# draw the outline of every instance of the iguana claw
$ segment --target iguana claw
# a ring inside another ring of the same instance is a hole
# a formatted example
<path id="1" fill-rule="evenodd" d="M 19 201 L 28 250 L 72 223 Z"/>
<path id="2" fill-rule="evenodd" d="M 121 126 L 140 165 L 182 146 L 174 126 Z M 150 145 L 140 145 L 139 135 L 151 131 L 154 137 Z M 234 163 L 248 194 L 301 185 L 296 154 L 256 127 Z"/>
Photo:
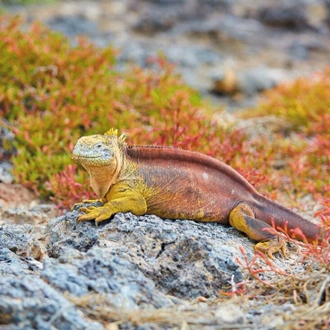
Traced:
<path id="1" fill-rule="evenodd" d="M 263 242 L 260 242 L 255 245 L 255 248 L 254 246 L 255 251 L 259 251 L 264 253 L 268 255 L 269 258 L 273 258 L 273 254 L 278 253 L 276 252 L 282 251 L 282 252 L 285 258 L 286 256 L 286 243 L 284 239 L 280 237 Z"/>
<path id="2" fill-rule="evenodd" d="M 94 220 L 95 218 L 96 223 L 101 222 L 105 220 L 110 218 L 113 214 L 113 212 L 107 207 L 102 206 L 98 207 L 93 206 L 89 207 L 84 207 L 79 210 L 86 213 L 81 215 L 80 215 L 77 220 L 78 221 L 83 221 Z"/>

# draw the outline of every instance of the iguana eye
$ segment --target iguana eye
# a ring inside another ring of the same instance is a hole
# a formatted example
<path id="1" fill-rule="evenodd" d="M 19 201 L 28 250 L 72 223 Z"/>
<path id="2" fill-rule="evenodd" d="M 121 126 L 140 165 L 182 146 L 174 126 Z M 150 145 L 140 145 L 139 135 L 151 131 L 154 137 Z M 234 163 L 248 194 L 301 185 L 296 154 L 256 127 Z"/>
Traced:
<path id="1" fill-rule="evenodd" d="M 99 148 L 98 149 L 102 148 L 103 144 L 101 143 L 99 143 L 95 145 L 95 148 Z"/>

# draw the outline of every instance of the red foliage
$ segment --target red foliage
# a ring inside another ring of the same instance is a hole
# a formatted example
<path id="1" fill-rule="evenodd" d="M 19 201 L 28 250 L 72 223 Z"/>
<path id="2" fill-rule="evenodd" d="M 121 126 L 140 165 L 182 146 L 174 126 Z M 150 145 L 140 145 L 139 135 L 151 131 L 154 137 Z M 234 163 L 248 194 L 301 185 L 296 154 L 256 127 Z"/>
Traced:
<path id="1" fill-rule="evenodd" d="M 77 165 L 68 165 L 62 172 L 58 173 L 54 176 L 46 183 L 46 187 L 51 191 L 61 191 L 61 196 L 49 197 L 57 202 L 57 207 L 61 210 L 70 209 L 73 204 L 84 199 L 95 199 L 97 198 L 91 188 L 88 189 L 85 184 L 77 183 L 77 175 L 76 173 Z M 85 182 L 87 176 L 85 173 Z"/>

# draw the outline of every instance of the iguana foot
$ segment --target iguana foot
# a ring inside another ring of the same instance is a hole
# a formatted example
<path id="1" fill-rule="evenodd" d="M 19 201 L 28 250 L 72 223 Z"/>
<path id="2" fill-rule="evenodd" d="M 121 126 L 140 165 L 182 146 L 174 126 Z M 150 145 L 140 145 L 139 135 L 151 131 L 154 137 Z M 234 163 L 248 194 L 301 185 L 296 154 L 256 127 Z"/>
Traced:
<path id="1" fill-rule="evenodd" d="M 264 229 L 271 229 L 272 227 L 268 224 L 258 219 L 256 219 L 252 208 L 245 202 L 240 203 L 231 211 L 229 221 L 232 226 L 245 233 L 252 239 L 259 242 L 255 246 L 255 250 L 267 254 L 271 259 L 273 254 L 277 252 L 282 251 L 284 256 L 286 256 L 286 243 L 282 237 L 277 237 Z"/>
<path id="2" fill-rule="evenodd" d="M 88 207 L 83 207 L 79 210 L 85 213 L 85 214 L 80 215 L 77 220 L 77 222 L 84 221 L 93 220 L 95 219 L 97 225 L 100 221 L 101 222 L 110 218 L 113 214 L 113 213 L 108 207 L 100 206 L 98 207 L 92 206 Z"/>
<path id="3" fill-rule="evenodd" d="M 278 253 L 276 252 L 282 251 L 282 252 L 285 258 L 286 256 L 286 243 L 284 239 L 280 237 L 266 241 L 257 243 L 254 247 L 255 251 L 259 251 L 264 253 L 268 255 L 268 257 L 273 258 L 273 254 Z"/>

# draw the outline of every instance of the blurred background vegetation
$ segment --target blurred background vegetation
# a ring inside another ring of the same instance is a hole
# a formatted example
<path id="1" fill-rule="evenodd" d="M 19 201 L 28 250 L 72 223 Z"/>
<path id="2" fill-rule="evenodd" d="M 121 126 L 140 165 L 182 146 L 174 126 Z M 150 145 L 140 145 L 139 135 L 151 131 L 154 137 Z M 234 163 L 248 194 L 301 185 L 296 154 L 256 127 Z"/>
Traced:
<path id="1" fill-rule="evenodd" d="M 302 204 L 307 208 L 314 203 L 329 198 L 330 190 L 329 175 L 330 72 L 328 68 L 329 34 L 329 5 L 325 2 L 316 0 L 307 4 L 302 2 L 300 8 L 280 1 L 247 3 L 239 0 L 231 2 L 187 1 L 93 1 L 2 1 L 3 13 L 0 18 L 0 107 L 2 134 L 2 164 L 11 162 L 14 179 L 46 198 L 51 197 L 61 208 L 67 208 L 78 200 L 92 196 L 85 172 L 71 163 L 70 153 L 76 140 L 83 135 L 106 132 L 111 126 L 128 134 L 128 143 L 170 145 L 202 152 L 222 160 L 234 167 L 252 182 L 261 192 L 271 197 Z"/>

